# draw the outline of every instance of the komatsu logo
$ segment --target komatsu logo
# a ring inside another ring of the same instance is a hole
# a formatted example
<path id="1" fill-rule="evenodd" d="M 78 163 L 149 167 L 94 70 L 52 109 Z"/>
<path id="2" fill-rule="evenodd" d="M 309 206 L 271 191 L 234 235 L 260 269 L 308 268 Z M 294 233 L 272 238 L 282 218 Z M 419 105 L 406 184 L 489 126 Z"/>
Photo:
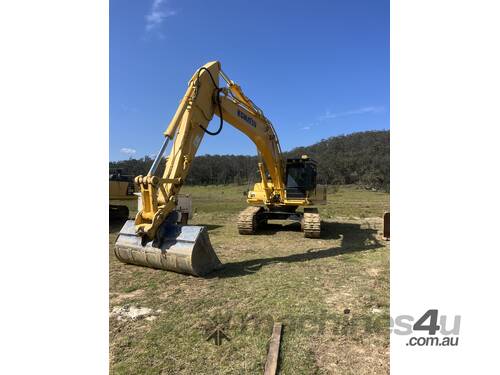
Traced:
<path id="1" fill-rule="evenodd" d="M 252 118 L 239 110 L 237 112 L 238 117 L 239 117 L 249 124 L 253 127 L 256 127 L 256 121 Z"/>

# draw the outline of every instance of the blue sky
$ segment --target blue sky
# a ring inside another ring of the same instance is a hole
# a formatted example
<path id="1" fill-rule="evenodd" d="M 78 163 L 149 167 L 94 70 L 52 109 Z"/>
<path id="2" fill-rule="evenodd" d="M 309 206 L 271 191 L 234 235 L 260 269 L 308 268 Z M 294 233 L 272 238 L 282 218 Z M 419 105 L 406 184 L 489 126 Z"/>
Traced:
<path id="1" fill-rule="evenodd" d="M 210 61 L 219 60 L 225 73 L 242 87 L 245 92 L 265 113 L 274 124 L 284 150 L 314 143 L 330 136 L 374 129 L 389 129 L 389 0 L 291 1 L 222 0 L 210 2 L 199 0 L 110 0 L 110 160 L 117 160 L 155 154 L 163 141 L 163 133 L 187 87 L 187 82 L 198 67 Z M 218 137 L 205 136 L 198 154 L 256 154 L 255 146 L 249 139 L 226 123 Z M 213 118 L 210 129 L 217 128 L 218 117 Z"/>

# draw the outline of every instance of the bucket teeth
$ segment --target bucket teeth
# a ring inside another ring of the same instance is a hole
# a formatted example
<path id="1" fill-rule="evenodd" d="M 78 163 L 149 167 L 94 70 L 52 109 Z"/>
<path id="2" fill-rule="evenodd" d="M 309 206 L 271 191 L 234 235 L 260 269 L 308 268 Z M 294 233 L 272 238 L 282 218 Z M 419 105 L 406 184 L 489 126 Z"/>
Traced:
<path id="1" fill-rule="evenodd" d="M 121 262 L 198 276 L 203 276 L 222 266 L 222 265 L 211 245 L 206 228 L 202 226 L 181 226 L 165 222 L 160 226 L 155 240 L 144 243 L 143 238 L 135 234 L 134 220 L 128 220 L 122 228 L 115 245 L 115 254 Z"/>

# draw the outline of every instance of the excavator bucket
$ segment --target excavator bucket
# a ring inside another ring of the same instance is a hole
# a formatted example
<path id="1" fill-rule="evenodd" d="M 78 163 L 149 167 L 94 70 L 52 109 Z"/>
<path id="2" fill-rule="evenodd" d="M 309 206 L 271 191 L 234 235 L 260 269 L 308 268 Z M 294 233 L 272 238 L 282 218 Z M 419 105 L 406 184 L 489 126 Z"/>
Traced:
<path id="1" fill-rule="evenodd" d="M 141 237 L 135 234 L 134 220 L 128 220 L 122 228 L 115 244 L 115 255 L 121 262 L 197 276 L 203 276 L 222 267 L 221 263 L 211 245 L 206 228 L 202 226 L 182 226 L 165 221 L 159 228 L 155 240 L 147 242 Z"/>

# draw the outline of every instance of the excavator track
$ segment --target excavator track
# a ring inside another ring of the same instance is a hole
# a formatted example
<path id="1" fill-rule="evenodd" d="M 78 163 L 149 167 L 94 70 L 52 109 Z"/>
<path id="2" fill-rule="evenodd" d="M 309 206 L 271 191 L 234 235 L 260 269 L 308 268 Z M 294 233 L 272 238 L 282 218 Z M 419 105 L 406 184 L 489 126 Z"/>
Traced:
<path id="1" fill-rule="evenodd" d="M 312 209 L 304 212 L 302 225 L 304 233 L 304 237 L 309 238 L 319 238 L 321 234 L 321 221 L 320 216 L 317 210 Z"/>
<path id="2" fill-rule="evenodd" d="M 249 206 L 239 214 L 237 225 L 239 234 L 246 235 L 254 234 L 256 231 L 259 223 L 257 215 L 262 212 L 263 208 L 254 206 Z"/>

